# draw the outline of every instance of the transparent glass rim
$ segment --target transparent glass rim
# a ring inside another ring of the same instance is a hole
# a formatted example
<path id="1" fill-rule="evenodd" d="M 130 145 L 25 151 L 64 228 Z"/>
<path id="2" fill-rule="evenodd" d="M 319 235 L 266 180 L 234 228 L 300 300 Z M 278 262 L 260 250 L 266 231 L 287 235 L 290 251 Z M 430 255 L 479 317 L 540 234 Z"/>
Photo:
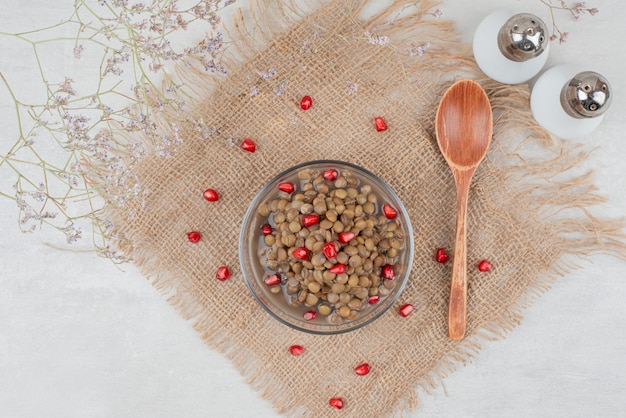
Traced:
<path id="1" fill-rule="evenodd" d="M 267 182 L 255 196 L 249 206 L 242 221 L 238 246 L 240 265 L 245 283 L 258 304 L 273 318 L 293 329 L 314 334 L 325 335 L 340 334 L 362 328 L 377 319 L 394 304 L 403 292 L 411 272 L 414 254 L 414 236 L 411 221 L 401 200 L 389 185 L 374 173 L 360 166 L 348 162 L 337 160 L 314 160 L 295 165 L 283 171 Z M 323 324 L 307 322 L 303 319 L 298 320 L 264 297 L 260 281 L 256 277 L 251 265 L 250 246 L 249 236 L 255 232 L 250 229 L 251 220 L 255 217 L 258 206 L 263 199 L 267 199 L 272 187 L 283 179 L 305 168 L 314 168 L 318 166 L 324 166 L 328 168 L 343 168 L 352 170 L 369 181 L 374 182 L 391 197 L 403 222 L 407 241 L 404 251 L 408 251 L 406 268 L 401 277 L 395 279 L 401 281 L 392 296 L 385 298 L 383 302 L 374 306 L 372 310 L 357 319 L 340 324 Z"/>

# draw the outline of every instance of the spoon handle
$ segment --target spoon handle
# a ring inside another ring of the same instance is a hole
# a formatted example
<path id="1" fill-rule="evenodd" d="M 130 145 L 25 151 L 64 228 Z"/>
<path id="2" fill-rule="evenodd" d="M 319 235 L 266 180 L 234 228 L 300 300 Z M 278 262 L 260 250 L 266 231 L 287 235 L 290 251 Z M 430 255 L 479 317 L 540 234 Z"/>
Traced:
<path id="1" fill-rule="evenodd" d="M 466 328 L 467 294 L 467 211 L 469 188 L 474 169 L 455 172 L 455 177 L 457 192 L 457 204 L 456 235 L 455 240 L 449 306 L 449 337 L 454 340 L 459 340 L 463 339 Z"/>

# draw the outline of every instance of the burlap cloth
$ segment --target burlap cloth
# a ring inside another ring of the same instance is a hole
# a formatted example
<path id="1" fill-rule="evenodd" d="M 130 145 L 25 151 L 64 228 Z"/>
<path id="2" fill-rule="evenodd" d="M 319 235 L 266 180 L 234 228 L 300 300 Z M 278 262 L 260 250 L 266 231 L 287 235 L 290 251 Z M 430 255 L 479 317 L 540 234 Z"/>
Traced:
<path id="1" fill-rule="evenodd" d="M 184 317 L 190 319 L 205 343 L 225 354 L 263 397 L 269 398 L 281 414 L 316 417 L 379 417 L 417 408 L 417 386 L 429 389 L 479 351 L 481 342 L 503 336 L 521 321 L 521 312 L 560 274 L 573 267 L 574 258 L 599 252 L 623 254 L 620 231 L 622 224 L 594 218 L 588 208 L 600 202 L 587 175 L 566 175 L 585 154 L 553 140 L 535 125 L 528 110 L 528 88 L 505 86 L 480 78 L 466 46 L 459 44 L 449 22 L 443 22 L 431 15 L 433 4 L 398 1 L 377 15 L 365 19 L 358 17 L 367 0 L 311 4 L 318 10 L 308 14 L 293 11 L 280 2 L 261 2 L 246 28 L 242 14 L 236 25 L 239 48 L 228 67 L 232 72 L 221 80 L 182 67 L 178 73 L 197 95 L 195 102 L 177 112 L 161 113 L 163 133 L 177 132 L 183 143 L 163 153 L 163 144 L 144 137 L 148 154 L 139 162 L 121 153 L 143 190 L 120 207 L 110 203 L 104 217 L 118 225 L 119 245 Z M 253 197 L 270 178 L 292 165 L 313 159 L 338 159 L 361 165 L 383 178 L 403 200 L 415 229 L 415 257 L 410 280 L 398 302 L 377 321 L 357 331 L 335 336 L 317 336 L 295 331 L 273 320 L 253 299 L 240 273 L 237 244 L 242 218 Z M 455 195 L 453 179 L 438 149 L 433 130 L 434 114 L 441 94 L 452 81 L 463 76 L 479 78 L 491 98 L 495 119 L 495 137 L 485 163 L 478 169 L 470 193 L 469 224 L 469 297 L 467 339 L 457 343 L 447 337 L 447 308 L 451 264 L 437 264 L 433 258 L 436 247 L 453 248 Z M 235 143 L 249 136 L 259 145 L 255 154 L 242 151 Z M 201 195 L 208 186 L 221 192 L 219 203 L 207 203 Z M 229 265 L 233 277 L 222 283 L 214 278 L 219 265 Z M 493 262 L 494 270 L 482 275 L 473 266 L 483 257 Z M 366 360 L 373 368 L 369 375 L 359 378 L 352 368 Z M 398 305 L 409 302 L 416 308 L 407 319 L 397 315 Z M 382 115 L 390 128 L 384 132 L 375 131 L 373 117 Z M 306 112 L 299 108 L 300 97 L 311 94 L 315 104 Z M 342 397 L 347 405 L 339 412 L 327 404 L 331 397 Z M 185 233 L 197 229 L 204 236 L 198 244 L 189 243 Z M 287 349 L 293 344 L 305 346 L 305 354 L 294 358 Z"/>

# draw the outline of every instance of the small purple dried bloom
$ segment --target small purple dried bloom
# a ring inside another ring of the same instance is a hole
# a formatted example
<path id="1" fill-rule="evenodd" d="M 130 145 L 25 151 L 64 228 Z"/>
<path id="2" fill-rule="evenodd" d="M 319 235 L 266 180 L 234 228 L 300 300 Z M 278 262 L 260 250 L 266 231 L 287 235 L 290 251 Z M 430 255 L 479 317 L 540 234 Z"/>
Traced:
<path id="1" fill-rule="evenodd" d="M 415 43 L 415 42 L 411 44 L 411 48 L 412 47 L 409 51 L 409 55 L 412 56 L 422 56 L 430 46 L 430 42 Z"/>
<path id="2" fill-rule="evenodd" d="M 281 96 L 283 95 L 286 88 L 286 83 L 281 83 L 281 84 L 274 88 L 274 94 L 277 96 Z"/>
<path id="3" fill-rule="evenodd" d="M 389 37 L 387 36 L 374 33 L 367 31 L 364 35 L 366 36 L 369 42 L 370 43 L 376 45 L 383 46 L 389 43 Z"/>
<path id="4" fill-rule="evenodd" d="M 276 70 L 272 67 L 273 68 L 269 68 L 267 71 L 263 72 L 258 72 L 259 75 L 262 79 L 267 80 L 268 80 L 275 77 L 277 74 Z"/>
<path id="5" fill-rule="evenodd" d="M 347 83 L 348 95 L 350 95 L 351 96 L 357 93 L 358 89 L 358 84 L 350 82 Z"/>

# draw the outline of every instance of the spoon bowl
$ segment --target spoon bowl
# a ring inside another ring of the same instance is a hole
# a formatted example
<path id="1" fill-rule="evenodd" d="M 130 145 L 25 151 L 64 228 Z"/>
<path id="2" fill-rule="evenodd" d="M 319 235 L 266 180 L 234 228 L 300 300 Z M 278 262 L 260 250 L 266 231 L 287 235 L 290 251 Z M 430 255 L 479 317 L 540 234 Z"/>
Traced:
<path id="1" fill-rule="evenodd" d="M 455 83 L 446 91 L 439 104 L 436 117 L 436 134 L 439 147 L 453 174 L 457 191 L 456 208 L 456 230 L 449 307 L 449 335 L 451 339 L 460 340 L 465 336 L 467 308 L 467 207 L 470 183 L 476 169 L 485 156 L 490 144 L 493 132 L 493 118 L 491 106 L 486 93 L 479 84 L 472 80 L 464 79 Z"/>

